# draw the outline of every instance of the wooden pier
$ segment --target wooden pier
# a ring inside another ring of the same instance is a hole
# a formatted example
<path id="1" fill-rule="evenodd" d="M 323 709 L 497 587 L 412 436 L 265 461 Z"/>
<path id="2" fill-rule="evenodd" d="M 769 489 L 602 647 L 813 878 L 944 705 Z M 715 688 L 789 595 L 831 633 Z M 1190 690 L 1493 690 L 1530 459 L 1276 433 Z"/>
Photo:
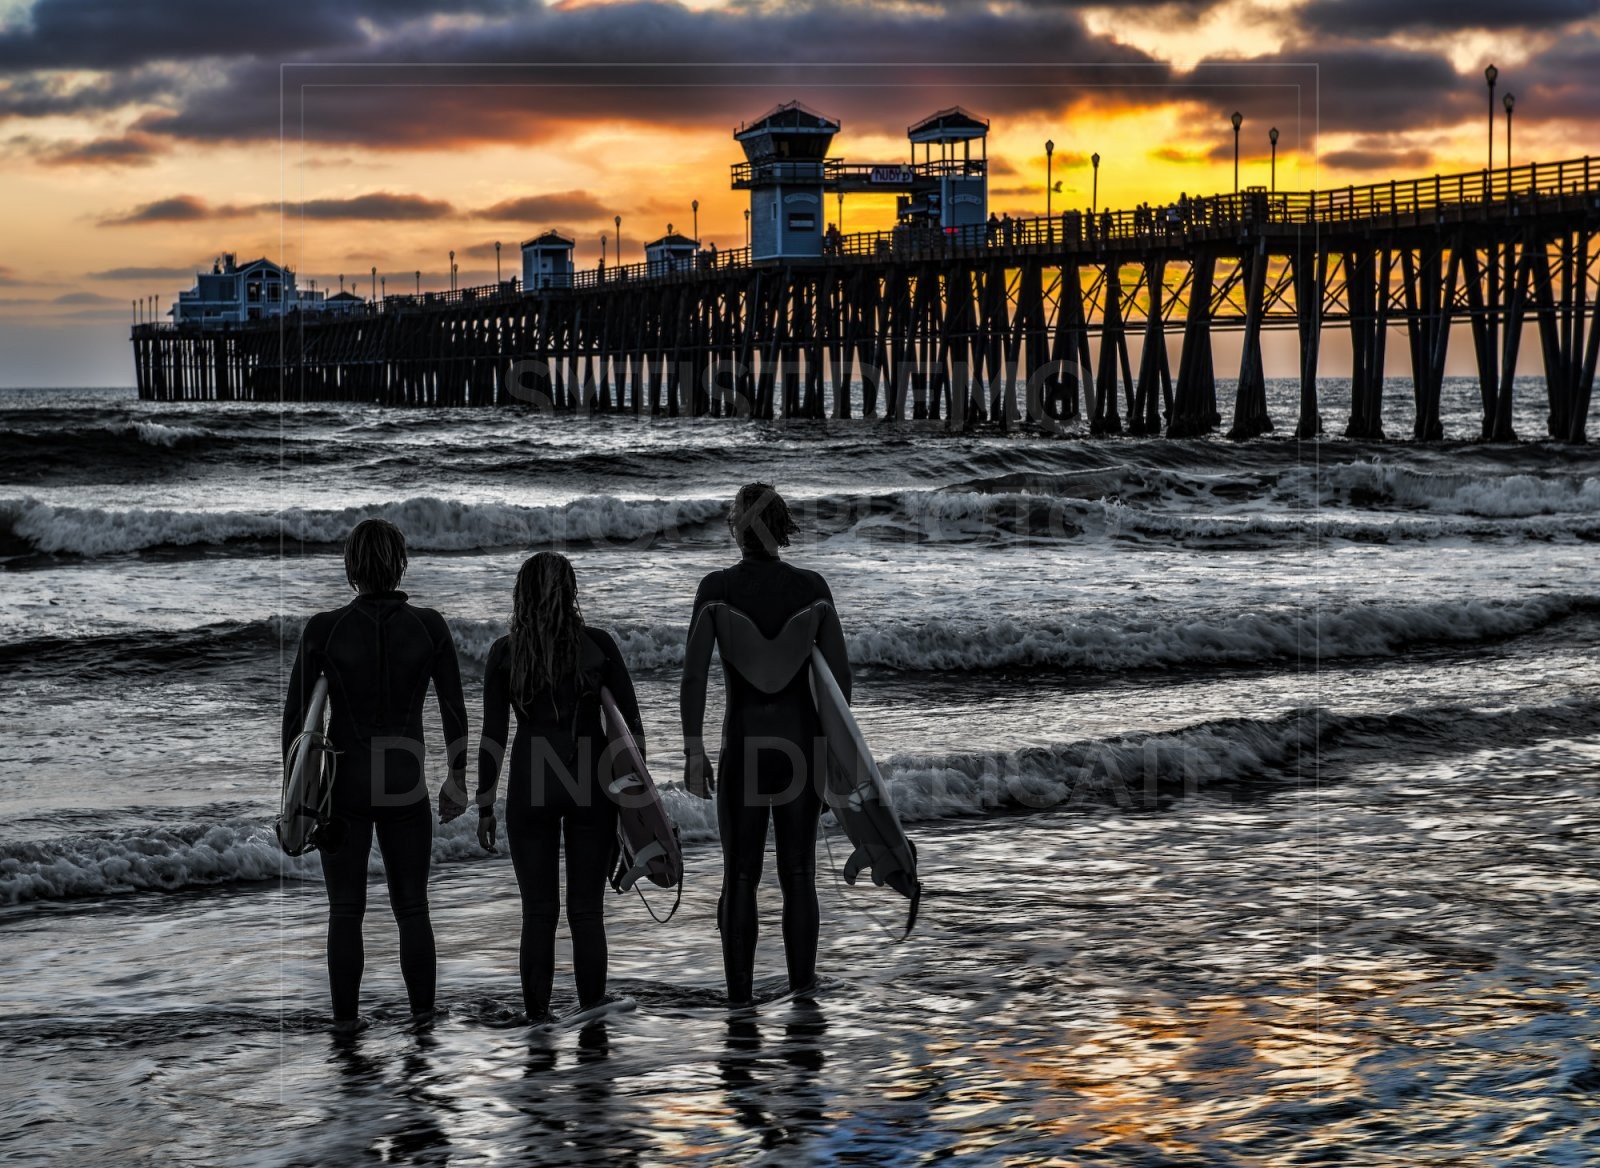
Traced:
<path id="1" fill-rule="evenodd" d="M 225 327 L 135 325 L 132 332 L 140 397 L 158 400 L 338 400 L 402 406 L 493 406 L 524 402 L 552 410 L 767 418 L 849 418 L 856 381 L 867 416 L 939 420 L 948 426 L 1052 429 L 1083 416 L 1092 432 L 1198 436 L 1223 426 L 1211 336 L 1222 329 L 1244 334 L 1227 434 L 1242 439 L 1270 432 L 1262 357 L 1263 329 L 1297 332 L 1301 391 L 1295 433 L 1308 437 L 1323 428 L 1316 378 L 1323 328 L 1349 327 L 1354 365 L 1346 435 L 1380 439 L 1387 335 L 1404 327 L 1414 396 L 1413 439 L 1440 439 L 1440 394 L 1453 326 L 1466 325 L 1481 389 L 1483 438 L 1513 441 L 1512 394 L 1525 326 L 1536 325 L 1548 404 L 1548 438 L 1583 443 L 1600 345 L 1600 167 L 1587 159 L 1312 192 L 1249 192 L 1189 199 L 1176 207 L 1012 221 L 1007 231 L 933 235 L 897 231 L 846 235 L 821 259 L 750 263 L 746 252 L 701 253 L 693 269 L 664 272 L 644 264 L 576 272 L 569 287 L 524 291 L 517 282 L 453 292 L 389 297 L 343 318 L 304 313 Z M 1177 369 L 1169 368 L 1167 336 L 1182 334 Z M 1129 336 L 1141 341 L 1134 368 Z"/>

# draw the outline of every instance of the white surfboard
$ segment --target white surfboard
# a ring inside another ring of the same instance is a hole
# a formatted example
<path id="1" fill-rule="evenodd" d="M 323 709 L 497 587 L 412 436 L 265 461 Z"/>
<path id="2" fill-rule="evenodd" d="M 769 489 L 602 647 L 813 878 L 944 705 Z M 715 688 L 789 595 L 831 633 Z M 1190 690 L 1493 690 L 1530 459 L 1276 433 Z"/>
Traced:
<path id="1" fill-rule="evenodd" d="M 842 871 L 846 883 L 854 884 L 861 870 L 869 870 L 875 885 L 889 885 L 911 900 L 904 936 L 909 934 L 915 922 L 922 887 L 916 876 L 916 851 L 906 836 L 893 809 L 890 793 L 820 647 L 811 649 L 814 697 L 828 749 L 826 801 L 855 848 Z"/>
<path id="2" fill-rule="evenodd" d="M 314 846 L 313 836 L 318 825 L 327 819 L 334 777 L 334 753 L 326 736 L 328 679 L 320 676 L 313 689 L 302 731 L 291 746 L 284 763 L 284 780 L 279 813 L 275 826 L 280 845 L 289 856 L 301 856 Z"/>

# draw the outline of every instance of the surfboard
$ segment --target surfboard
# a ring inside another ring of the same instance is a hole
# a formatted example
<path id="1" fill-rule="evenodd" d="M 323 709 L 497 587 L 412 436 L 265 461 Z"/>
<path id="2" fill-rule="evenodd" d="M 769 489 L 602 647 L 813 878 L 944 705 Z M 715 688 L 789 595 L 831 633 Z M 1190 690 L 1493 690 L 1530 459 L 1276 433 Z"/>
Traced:
<path id="1" fill-rule="evenodd" d="M 916 854 L 893 809 L 891 796 L 857 723 L 819 646 L 811 649 L 814 696 L 827 747 L 826 801 L 855 849 L 843 868 L 843 879 L 852 886 L 861 872 L 868 869 L 875 885 L 891 887 L 912 901 L 902 938 L 909 935 L 915 923 L 922 887 L 916 876 Z"/>
<path id="2" fill-rule="evenodd" d="M 300 856 L 315 846 L 315 831 L 327 818 L 334 777 L 334 753 L 325 733 L 328 681 L 324 675 L 315 683 L 301 733 L 294 741 L 285 759 L 280 811 L 275 824 L 277 837 L 283 850 L 290 856 Z"/>
<path id="3" fill-rule="evenodd" d="M 683 861 L 678 836 L 637 745 L 609 689 L 602 686 L 601 697 L 609 742 L 607 753 L 611 769 L 606 791 L 619 806 L 618 835 L 623 861 L 612 885 L 621 893 L 634 887 L 641 876 L 661 888 L 682 887 Z"/>

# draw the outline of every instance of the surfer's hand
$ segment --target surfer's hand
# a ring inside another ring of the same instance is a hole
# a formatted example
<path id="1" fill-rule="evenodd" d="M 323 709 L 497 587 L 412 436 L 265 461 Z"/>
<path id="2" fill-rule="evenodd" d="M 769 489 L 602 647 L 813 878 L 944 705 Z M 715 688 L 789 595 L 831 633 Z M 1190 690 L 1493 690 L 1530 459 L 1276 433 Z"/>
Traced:
<path id="1" fill-rule="evenodd" d="M 478 841 L 483 849 L 488 852 L 496 851 L 497 825 L 497 819 L 493 812 L 485 814 L 480 814 L 478 829 Z"/>
<path id="2" fill-rule="evenodd" d="M 684 781 L 687 789 L 691 794 L 703 799 L 709 799 L 715 786 L 712 762 L 703 750 L 691 750 L 686 757 Z"/>

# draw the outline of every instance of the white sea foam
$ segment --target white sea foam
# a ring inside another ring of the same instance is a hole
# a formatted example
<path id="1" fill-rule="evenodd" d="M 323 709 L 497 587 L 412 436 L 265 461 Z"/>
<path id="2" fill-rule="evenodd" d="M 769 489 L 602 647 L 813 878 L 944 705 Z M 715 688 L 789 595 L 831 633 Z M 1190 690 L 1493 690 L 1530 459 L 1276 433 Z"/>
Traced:
<path id="1" fill-rule="evenodd" d="M 1030 621 L 1005 618 L 978 620 L 932 617 L 916 620 L 886 618 L 856 627 L 847 638 L 853 663 L 909 671 L 950 672 L 1041 666 L 1095 672 L 1135 669 L 1178 669 L 1392 656 L 1415 644 L 1470 644 L 1525 635 L 1572 616 L 1600 610 L 1600 595 L 1549 593 L 1524 598 L 1397 603 L 1368 603 L 1197 614 L 1186 620 L 1098 612 L 1093 619 Z M 686 625 L 618 622 L 607 625 L 631 670 L 674 669 L 682 664 Z M 465 661 L 482 662 L 507 628 L 504 619 L 447 617 L 458 653 Z M 304 629 L 305 617 L 294 615 L 238 626 L 203 626 L 192 633 L 216 636 L 218 628 L 238 628 L 245 646 L 256 640 L 294 645 Z M 59 657 L 71 642 L 56 642 L 50 653 Z M 103 657 L 105 645 L 96 639 L 92 650 Z"/>
<path id="2" fill-rule="evenodd" d="M 1098 743 L 1067 744 L 1009 752 L 894 757 L 882 765 L 899 814 L 906 822 L 985 813 L 997 809 L 1047 808 L 1075 802 L 1123 805 L 1145 798 L 1144 785 L 1201 784 L 1211 778 L 1248 773 L 1279 764 L 1308 734 L 1306 719 L 1268 723 L 1243 722 L 1201 727 L 1180 733 Z M 165 891 L 197 886 L 284 879 L 305 880 L 320 877 L 320 860 L 315 853 L 293 859 L 282 854 L 269 822 L 236 818 L 188 829 L 154 826 L 108 834 L 83 834 L 0 849 L 0 904 L 83 898 L 138 891 Z M 676 783 L 663 786 L 663 800 L 686 845 L 704 844 L 717 838 L 714 802 L 692 797 Z M 440 864 L 481 858 L 474 814 L 434 828 L 433 859 Z M 368 868 L 375 877 L 383 870 L 375 849 Z"/>
<path id="3" fill-rule="evenodd" d="M 152 445 L 170 448 L 181 442 L 203 439 L 210 436 L 209 432 L 202 427 L 177 425 L 169 425 L 153 422 L 137 422 L 132 424 L 131 429 L 142 442 Z"/>
<path id="4" fill-rule="evenodd" d="M 1201 723 L 1175 731 L 1028 747 L 1016 750 L 897 755 L 879 764 L 903 822 L 1069 807 L 1147 810 L 1222 782 L 1270 782 L 1297 774 L 1302 757 L 1344 746 L 1360 751 L 1378 744 L 1388 757 L 1414 739 L 1434 753 L 1450 744 L 1466 750 L 1522 733 L 1570 735 L 1593 723 L 1595 702 L 1568 698 L 1553 706 L 1486 713 L 1465 706 L 1401 711 L 1388 715 L 1347 716 L 1306 708 L 1268 719 L 1241 718 Z M 317 855 L 291 859 L 281 853 L 266 817 L 259 821 L 239 817 L 186 829 L 157 826 L 96 835 L 84 834 L 0 848 L 0 904 L 79 898 L 281 878 L 303 880 L 321 875 Z M 713 802 L 690 797 L 676 782 L 663 785 L 663 799 L 687 846 L 704 845 L 718 837 Z M 435 828 L 433 859 L 442 864 L 481 858 L 474 814 Z M 374 850 L 368 869 L 376 877 L 382 866 Z"/>
<path id="5" fill-rule="evenodd" d="M 610 496 L 588 496 L 563 505 L 537 506 L 461 502 L 429 497 L 411 498 L 398 503 L 331 510 L 292 508 L 279 511 L 201 511 L 133 508 L 125 509 L 55 506 L 31 497 L 0 502 L 0 522 L 40 551 L 91 556 L 127 553 L 155 547 L 215 545 L 244 540 L 338 544 L 359 520 L 377 516 L 399 524 L 413 549 L 465 552 L 485 548 L 635 540 L 700 524 L 725 512 L 724 500 L 627 501 Z"/>
<path id="6" fill-rule="evenodd" d="M 1580 474 L 1546 475 L 1458 472 L 1440 473 L 1423 471 L 1400 465 L 1373 462 L 1340 464 L 1319 468 L 1299 468 L 1283 475 L 1282 486 L 1304 494 L 1315 481 L 1323 498 L 1341 499 L 1363 492 L 1400 506 L 1449 514 L 1495 518 L 1516 518 L 1573 513 L 1587 515 L 1600 514 L 1600 477 Z"/>

